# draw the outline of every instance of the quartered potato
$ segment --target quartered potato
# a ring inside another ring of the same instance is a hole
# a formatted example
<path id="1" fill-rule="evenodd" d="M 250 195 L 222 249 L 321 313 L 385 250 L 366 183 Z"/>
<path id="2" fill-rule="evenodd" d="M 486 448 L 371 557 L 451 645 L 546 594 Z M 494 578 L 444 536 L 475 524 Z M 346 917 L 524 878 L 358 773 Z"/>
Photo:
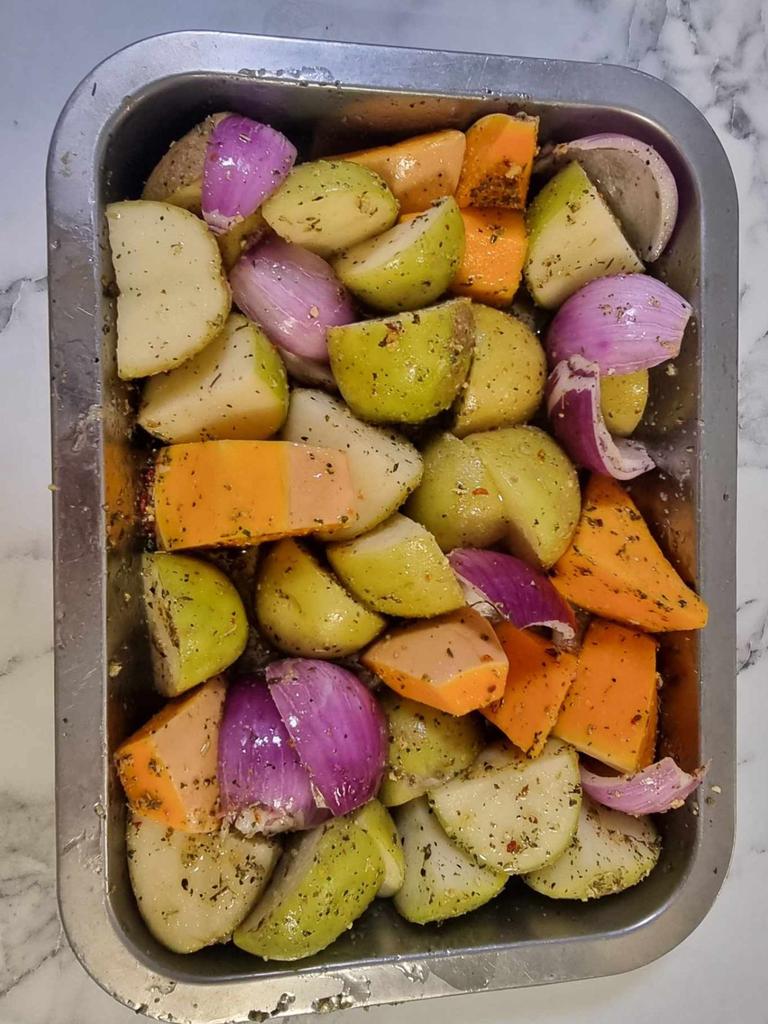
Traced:
<path id="1" fill-rule="evenodd" d="M 620 437 L 626 437 L 632 434 L 641 421 L 647 403 L 649 392 L 649 370 L 640 370 L 629 374 L 602 374 L 600 380 L 600 403 L 602 415 L 611 434 Z"/>
<path id="2" fill-rule="evenodd" d="M 405 875 L 403 885 L 394 897 L 395 907 L 406 920 L 419 924 L 426 924 L 459 916 L 487 903 L 501 892 L 507 880 L 506 874 L 489 867 L 483 867 L 450 840 L 441 827 L 425 798 L 421 797 L 406 804 L 395 812 L 395 817 L 405 856 Z"/>
<path id="3" fill-rule="evenodd" d="M 430 533 L 424 527 L 396 512 L 390 519 L 363 536 L 346 542 L 330 544 L 327 549 L 329 561 L 349 590 L 369 607 L 380 613 L 406 617 L 427 618 L 461 607 L 465 604 L 463 592 L 445 556 Z"/>
<path id="4" fill-rule="evenodd" d="M 379 234 L 395 222 L 398 212 L 397 201 L 379 175 L 358 164 L 340 160 L 319 160 L 296 165 L 283 183 L 262 205 L 263 218 L 279 236 L 323 256 L 327 256 Z"/>
<path id="5" fill-rule="evenodd" d="M 235 945 L 266 960 L 294 961 L 316 953 L 328 946 L 353 924 L 377 895 L 384 879 L 384 867 L 376 844 L 365 830 L 346 818 L 336 818 L 319 828 L 297 835 L 286 847 L 275 875 L 265 895 L 233 934 Z"/>
<path id="6" fill-rule="evenodd" d="M 383 862 L 384 876 L 377 896 L 382 898 L 391 897 L 401 888 L 404 879 L 405 863 L 403 850 L 395 824 L 389 812 L 378 800 L 374 799 L 354 813 L 353 819 L 358 826 L 366 831 L 375 844 Z"/>
<path id="7" fill-rule="evenodd" d="M 523 425 L 470 435 L 464 442 L 482 460 L 502 498 L 503 511 L 508 524 L 507 544 L 511 552 L 529 563 L 547 568 L 555 563 L 567 548 L 575 530 L 581 511 L 581 498 L 577 473 L 573 465 L 554 440 L 542 430 L 532 426 Z"/>
<path id="8" fill-rule="evenodd" d="M 651 819 L 647 817 L 636 818 L 595 803 L 584 795 L 576 835 L 562 856 L 552 864 L 524 876 L 523 880 L 534 890 L 553 899 L 576 899 L 584 901 L 620 892 L 642 881 L 655 866 L 660 856 L 661 844 L 659 835 Z"/>
<path id="9" fill-rule="evenodd" d="M 141 407 L 137 420 L 147 431 L 169 443 L 217 439 L 257 440 L 270 437 L 280 429 L 288 410 L 288 388 L 285 367 L 278 352 L 260 328 L 240 314 L 231 314 L 218 336 L 201 352 L 170 372 L 151 377 L 144 388 Z"/>
<path id="10" fill-rule="evenodd" d="M 255 606 L 259 626 L 265 636 L 281 650 L 292 655 L 315 658 L 338 658 L 353 654 L 368 644 L 385 626 L 386 620 L 352 597 L 331 571 L 326 568 L 300 543 L 286 538 L 274 545 L 262 561 L 258 575 Z"/>
<path id="11" fill-rule="evenodd" d="M 215 943 L 226 942 L 254 905 L 267 885 L 280 852 L 277 842 L 260 836 L 247 838 L 234 831 L 205 834 L 189 834 L 148 819 L 134 815 L 129 817 L 126 833 L 127 853 L 130 878 L 141 916 L 156 939 L 175 952 L 190 953 Z"/>
<path id="12" fill-rule="evenodd" d="M 131 379 L 170 370 L 199 352 L 220 333 L 230 309 L 231 299 L 217 243 L 202 220 L 186 210 L 172 204 L 139 200 L 111 203 L 106 210 L 113 264 L 119 293 L 117 303 L 117 351 L 118 373 L 122 379 Z"/>
<path id="13" fill-rule="evenodd" d="M 528 759 L 505 741 L 499 741 L 483 751 L 466 774 L 430 791 L 428 795 L 430 804 L 447 834 L 479 863 L 512 874 L 535 870 L 555 860 L 566 850 L 576 831 L 581 798 L 578 758 L 574 749 L 560 741 L 549 740 L 538 758 Z"/>
<path id="14" fill-rule="evenodd" d="M 291 392 L 289 411 L 281 436 L 288 441 L 327 448 L 337 448 L 345 453 L 354 491 L 357 517 L 353 523 L 328 533 L 318 533 L 321 539 L 346 540 L 366 532 L 382 522 L 398 509 L 408 495 L 418 484 L 422 474 L 422 459 L 416 447 L 398 433 L 368 424 L 356 418 L 343 402 L 321 391 L 295 388 Z"/>
<path id="15" fill-rule="evenodd" d="M 170 147 L 152 171 L 146 182 L 141 198 L 145 200 L 166 202 L 189 210 L 196 214 L 200 214 L 203 170 L 207 147 L 212 131 L 218 122 L 230 115 L 226 112 L 220 112 L 207 117 L 174 143 Z"/>
<path id="16" fill-rule="evenodd" d="M 442 433 L 434 436 L 422 450 L 423 474 L 421 482 L 403 509 L 408 516 L 425 526 L 434 536 L 441 548 L 447 552 L 456 547 L 489 547 L 505 537 L 507 530 L 502 498 L 482 460 L 477 453 L 452 434 Z"/>
<path id="17" fill-rule="evenodd" d="M 397 806 L 422 795 L 428 790 L 447 781 L 471 765 L 482 747 L 484 733 L 481 721 L 473 715 L 455 716 L 409 699 L 384 688 L 377 693 L 378 700 L 387 717 L 389 743 L 386 768 L 379 795 L 380 801 L 386 806 Z"/>
<path id="18" fill-rule="evenodd" d="M 247 642 L 248 626 L 245 610 L 236 588 L 222 572 L 207 562 L 183 555 L 159 552 L 142 556 L 145 613 L 150 636 L 155 686 L 165 696 L 175 696 L 215 675 L 233 663 L 243 651 Z"/>

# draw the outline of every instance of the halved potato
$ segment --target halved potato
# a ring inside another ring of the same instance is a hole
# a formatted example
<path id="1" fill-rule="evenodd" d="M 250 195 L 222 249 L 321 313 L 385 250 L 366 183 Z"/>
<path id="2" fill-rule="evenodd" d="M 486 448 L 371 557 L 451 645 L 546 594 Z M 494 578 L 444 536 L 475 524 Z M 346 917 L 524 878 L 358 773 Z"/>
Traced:
<path id="1" fill-rule="evenodd" d="M 553 899 L 578 899 L 584 901 L 620 892 L 642 881 L 656 865 L 661 851 L 660 837 L 651 819 L 647 817 L 636 818 L 607 808 L 593 802 L 585 795 L 582 803 L 577 831 L 570 845 L 559 859 L 539 870 L 523 876 L 523 880 L 534 890 Z"/>
<path id="2" fill-rule="evenodd" d="M 482 906 L 501 892 L 508 878 L 506 874 L 478 864 L 446 835 L 424 797 L 406 804 L 397 810 L 395 816 L 405 855 L 405 873 L 404 882 L 394 898 L 395 908 L 407 920 L 420 925 L 456 917 Z"/>
<path id="3" fill-rule="evenodd" d="M 259 440 L 272 436 L 282 425 L 288 410 L 288 387 L 285 366 L 278 352 L 260 328 L 240 314 L 231 314 L 218 336 L 198 354 L 168 373 L 151 377 L 144 388 L 141 407 L 137 420 L 147 431 L 170 443 L 217 439 Z"/>
<path id="4" fill-rule="evenodd" d="M 321 532 L 317 535 L 322 539 L 345 540 L 366 532 L 383 521 L 399 508 L 407 496 L 418 485 L 422 472 L 422 460 L 416 448 L 398 433 L 368 424 L 356 418 L 344 403 L 322 391 L 296 388 L 291 393 L 288 415 L 281 434 L 283 439 L 297 443 L 339 449 L 346 455 L 355 496 L 356 521 L 330 533 Z"/>
<path id="5" fill-rule="evenodd" d="M 171 204 L 139 200 L 111 203 L 106 212 L 114 270 L 119 293 L 117 304 L 117 359 L 119 376 L 124 379 L 143 377 L 172 369 L 198 352 L 214 339 L 223 327 L 231 305 L 229 286 L 223 274 L 221 256 L 216 241 L 203 222 L 188 211 Z"/>
<path id="6" fill-rule="evenodd" d="M 462 607 L 465 603 L 463 592 L 446 558 L 432 535 L 424 527 L 396 512 L 392 517 L 369 533 L 355 539 L 328 545 L 327 552 L 330 563 L 349 590 L 369 607 L 380 613 L 406 617 L 427 618 Z"/>
<path id="7" fill-rule="evenodd" d="M 448 835 L 481 864 L 512 874 L 535 870 L 555 860 L 565 851 L 576 832 L 581 798 L 578 758 L 574 749 L 561 741 L 549 740 L 538 758 L 527 758 L 505 741 L 498 741 L 483 751 L 467 773 L 428 792 L 430 804 Z"/>
<path id="8" fill-rule="evenodd" d="M 268 882 L 279 856 L 279 846 L 274 840 L 259 836 L 247 838 L 234 831 L 205 834 L 190 834 L 133 814 L 127 821 L 126 838 L 129 875 L 140 912 L 149 929 L 158 941 L 175 952 L 190 953 L 212 944 L 227 941 L 258 899 Z"/>

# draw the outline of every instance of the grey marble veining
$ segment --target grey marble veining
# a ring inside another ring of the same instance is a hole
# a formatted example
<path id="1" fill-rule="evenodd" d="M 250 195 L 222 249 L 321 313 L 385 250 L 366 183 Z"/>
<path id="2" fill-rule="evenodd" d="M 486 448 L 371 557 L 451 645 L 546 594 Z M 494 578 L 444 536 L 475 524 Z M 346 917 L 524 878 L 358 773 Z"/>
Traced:
<path id="1" fill-rule="evenodd" d="M 723 142 L 735 171 L 741 206 L 741 364 L 739 516 L 739 822 L 734 862 L 717 905 L 693 936 L 662 960 L 630 975 L 545 989 L 481 995 L 346 1015 L 348 1022 L 384 1022 L 395 1011 L 402 1024 L 425 1020 L 536 1021 L 600 1024 L 620 1018 L 643 1024 L 665 1020 L 765 1024 L 768 813 L 765 721 L 768 716 L 768 547 L 762 538 L 768 515 L 768 83 L 768 8 L 758 0 L 495 0 L 364 0 L 189 0 L 183 5 L 144 0 L 123 4 L 86 0 L 7 0 L 0 8 L 0 186 L 0 404 L 3 442 L 0 451 L 0 611 L 0 1024 L 120 1024 L 136 1018 L 99 990 L 77 965 L 61 934 L 56 915 L 53 855 L 53 752 L 48 396 L 44 215 L 44 160 L 56 113 L 79 78 L 100 59 L 136 38 L 180 28 L 211 28 L 610 61 L 642 68 L 674 84 L 704 111 Z"/>

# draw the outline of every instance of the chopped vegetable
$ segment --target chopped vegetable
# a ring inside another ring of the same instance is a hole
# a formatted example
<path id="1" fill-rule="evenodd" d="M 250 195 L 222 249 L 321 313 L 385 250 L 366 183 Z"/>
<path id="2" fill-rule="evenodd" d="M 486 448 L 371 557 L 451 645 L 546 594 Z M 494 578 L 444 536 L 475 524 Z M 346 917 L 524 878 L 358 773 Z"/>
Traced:
<path id="1" fill-rule="evenodd" d="M 484 750 L 467 773 L 429 792 L 430 805 L 448 836 L 481 864 L 512 874 L 536 870 L 556 860 L 568 846 L 576 831 L 581 800 L 578 759 L 572 748 L 556 740 L 548 740 L 541 754 L 534 759 L 523 756 L 502 740 Z"/>
<path id="2" fill-rule="evenodd" d="M 309 773 L 300 760 L 264 678 L 244 677 L 229 685 L 219 734 L 218 753 L 218 773 L 222 814 L 243 833 L 272 835 L 288 831 L 309 829 L 323 822 L 330 813 L 316 805 Z"/>
<path id="3" fill-rule="evenodd" d="M 510 664 L 504 691 L 500 700 L 482 709 L 483 715 L 505 734 L 514 744 L 532 758 L 540 754 L 556 722 L 566 695 L 576 676 L 577 659 L 575 654 L 556 648 L 544 638 L 534 633 L 521 630 L 506 622 L 496 626 L 495 631 Z"/>
<path id="4" fill-rule="evenodd" d="M 524 216 L 521 211 L 498 208 L 477 209 L 466 206 L 461 212 L 464 225 L 465 243 L 463 257 L 450 287 L 451 292 L 494 306 L 506 306 L 512 301 L 520 284 L 527 248 L 527 235 Z"/>
<path id="5" fill-rule="evenodd" d="M 130 879 L 140 913 L 154 937 L 173 952 L 190 953 L 209 945 L 229 941 L 233 931 L 246 916 L 267 885 L 280 852 L 275 842 L 263 837 L 246 838 L 233 831 L 194 836 L 149 819 L 133 815 L 127 821 L 126 841 Z"/>
<path id="6" fill-rule="evenodd" d="M 483 729 L 479 719 L 471 715 L 455 716 L 397 694 L 385 687 L 376 695 L 387 718 L 389 744 L 385 771 L 379 795 L 381 802 L 387 806 L 397 806 L 424 794 L 427 790 L 447 781 L 471 765 L 482 747 Z"/>
<path id="7" fill-rule="evenodd" d="M 617 776 L 600 776 L 581 765 L 581 780 L 583 789 L 595 802 L 636 817 L 653 813 L 662 813 L 683 806 L 686 798 L 697 789 L 706 773 L 706 768 L 700 768 L 692 774 L 683 771 L 670 756 L 665 758 L 631 775 Z"/>
<path id="8" fill-rule="evenodd" d="M 596 614 L 658 632 L 704 628 L 708 615 L 706 605 L 682 580 L 662 552 L 632 500 L 618 483 L 608 477 L 593 475 L 587 484 L 582 513 L 571 545 L 556 564 L 553 573 L 553 583 L 566 599 Z"/>
<path id="9" fill-rule="evenodd" d="M 347 819 L 336 819 L 295 839 L 286 848 L 267 892 L 244 922 L 234 931 L 234 943 L 242 949 L 266 960 L 293 961 L 320 952 L 350 927 L 377 895 L 384 878 L 384 867 L 377 847 L 366 831 Z"/>
<path id="10" fill-rule="evenodd" d="M 281 434 L 283 439 L 291 442 L 340 449 L 346 454 L 354 493 L 354 504 L 357 517 L 354 521 L 327 534 L 319 532 L 321 539 L 346 540 L 366 532 L 391 516 L 420 481 L 422 474 L 422 459 L 416 447 L 396 432 L 368 424 L 356 418 L 342 401 L 320 391 L 295 388 L 291 394 L 288 416 Z"/>
<path id="11" fill-rule="evenodd" d="M 647 370 L 639 370 L 632 373 L 602 375 L 600 382 L 600 406 L 607 428 L 613 436 L 623 437 L 631 435 L 640 423 L 647 403 L 649 390 L 649 375 Z"/>
<path id="12" fill-rule="evenodd" d="M 475 330 L 475 341 L 472 362 L 465 386 L 460 392 L 455 408 L 453 431 L 459 438 L 478 431 L 524 423 L 535 413 L 543 398 L 546 379 L 546 358 L 540 342 L 531 329 L 519 319 L 501 311 L 475 303 L 472 307 Z"/>
<path id="13" fill-rule="evenodd" d="M 353 413 L 370 422 L 419 423 L 448 408 L 456 397 L 469 371 L 473 340 L 473 324 L 469 302 L 464 299 L 454 299 L 424 310 L 332 328 L 327 332 L 332 371 L 342 394 Z"/>
<path id="14" fill-rule="evenodd" d="M 283 134 L 270 126 L 239 115 L 228 115 L 215 124 L 208 139 L 203 171 L 201 208 L 204 219 L 214 233 L 222 234 L 254 213 L 264 200 L 281 184 L 292 168 L 297 155 L 296 148 Z"/>
<path id="15" fill-rule="evenodd" d="M 170 550 L 216 545 L 245 546 L 285 536 L 306 534 L 349 522 L 354 516 L 354 499 L 345 456 L 337 451 L 273 441 L 212 441 L 168 446 L 156 456 L 153 496 L 155 527 L 158 543 Z"/>
<path id="16" fill-rule="evenodd" d="M 144 388 L 141 407 L 137 420 L 144 429 L 167 442 L 176 443 L 192 441 L 229 439 L 256 440 L 268 438 L 279 430 L 286 416 L 288 407 L 288 387 L 285 369 L 278 353 L 261 330 L 240 314 L 231 314 L 217 337 L 200 352 L 172 371 L 150 377 Z"/>
<path id="17" fill-rule="evenodd" d="M 273 546 L 261 563 L 258 575 L 255 605 L 258 624 L 263 634 L 282 651 L 294 655 L 329 659 L 349 656 L 364 647 L 382 631 L 387 621 L 383 617 L 371 611 L 348 593 L 332 572 L 324 566 L 302 545 L 291 539 L 284 539 Z"/>
<path id="18" fill-rule="evenodd" d="M 226 688 L 224 681 L 218 677 L 210 680 L 189 694 L 168 703 L 136 732 L 120 744 L 115 754 L 115 765 L 131 809 L 140 816 L 181 831 L 197 833 L 214 831 L 219 825 L 218 813 L 217 746 Z"/>
<path id="19" fill-rule="evenodd" d="M 207 117 L 171 145 L 148 177 L 141 196 L 145 200 L 166 202 L 187 209 L 196 214 L 201 212 L 202 177 L 209 138 L 216 124 L 231 115 L 226 112 L 220 112 Z"/>
<path id="20" fill-rule="evenodd" d="M 579 750 L 621 771 L 634 772 L 651 764 L 655 750 L 658 706 L 655 638 L 643 633 L 605 620 L 595 619 L 589 625 L 579 654 L 576 675 L 562 705 L 553 733 Z"/>
<path id="21" fill-rule="evenodd" d="M 334 261 L 334 271 L 355 296 L 374 308 L 390 313 L 421 308 L 436 300 L 446 291 L 460 264 L 464 250 L 464 224 L 455 199 L 446 196 L 424 212 L 394 226 L 385 232 L 345 250 Z"/>
<path id="22" fill-rule="evenodd" d="M 623 235 L 620 227 L 610 210 L 578 163 L 573 162 L 563 169 L 537 194 L 526 214 L 529 239 L 524 275 L 531 296 L 540 305 L 549 309 L 560 305 L 573 293 L 593 279 L 608 275 L 641 272 L 644 266 Z"/>
<path id="23" fill-rule="evenodd" d="M 248 249 L 233 268 L 230 277 L 234 300 L 241 310 L 261 325 L 274 344 L 296 355 L 320 361 L 328 361 L 327 338 L 328 327 L 352 322 L 356 317 L 349 297 L 329 266 L 319 255 L 272 236 Z"/>
<path id="24" fill-rule="evenodd" d="M 490 618 L 502 617 L 520 629 L 532 626 L 543 626 L 556 630 L 566 641 L 574 637 L 575 618 L 572 611 L 553 587 L 547 576 L 512 556 L 497 552 L 466 548 L 452 550 L 449 556 L 451 566 L 462 584 L 468 604 Z"/>
<path id="25" fill-rule="evenodd" d="M 654 468 L 655 464 L 646 447 L 640 442 L 629 440 L 615 440 L 609 433 L 600 407 L 600 392 L 601 376 L 598 365 L 578 355 L 557 363 L 548 381 L 547 408 L 550 424 L 555 435 L 577 465 L 622 480 L 632 479 Z"/>
<path id="26" fill-rule="evenodd" d="M 159 552 L 146 554 L 141 558 L 145 615 L 150 636 L 154 683 L 157 690 L 168 697 L 176 696 L 227 668 L 242 654 L 247 642 L 248 625 L 245 609 L 236 589 L 224 573 L 207 562 L 187 556 Z"/>
<path id="27" fill-rule="evenodd" d="M 378 800 L 374 799 L 354 813 L 352 820 L 361 828 L 365 830 L 373 841 L 381 858 L 384 869 L 384 876 L 377 895 L 381 898 L 391 897 L 401 888 L 404 879 L 405 859 L 396 826 L 390 814 Z"/>
<path id="28" fill-rule="evenodd" d="M 406 920 L 422 925 L 459 916 L 478 908 L 498 895 L 503 889 L 508 877 L 505 873 L 478 865 L 471 857 L 448 838 L 424 797 L 411 801 L 396 811 L 395 817 L 405 856 L 405 875 L 403 884 L 394 899 L 395 907 Z"/>
<path id="29" fill-rule="evenodd" d="M 524 210 L 535 155 L 537 150 L 538 117 L 494 113 L 478 119 L 466 132 L 466 150 L 456 196 L 461 207 L 505 207 L 517 210 Z"/>
<path id="30" fill-rule="evenodd" d="M 692 309 L 688 302 L 662 282 L 644 274 L 619 274 L 591 281 L 569 298 L 554 317 L 546 335 L 546 346 L 551 365 L 574 356 L 581 356 L 598 364 L 601 372 L 624 374 L 655 366 L 677 356 Z"/>
<path id="31" fill-rule="evenodd" d="M 424 622 L 395 629 L 376 642 L 363 654 L 361 661 L 393 690 L 412 699 L 455 715 L 462 715 L 491 703 L 502 694 L 508 667 L 507 659 L 488 621 L 472 609 L 466 608 Z"/>
<path id="32" fill-rule="evenodd" d="M 413 137 L 391 145 L 343 154 L 337 158 L 360 164 L 377 173 L 386 183 L 399 203 L 402 213 L 419 213 L 426 209 L 435 201 L 456 191 L 465 150 L 465 134 L 459 131 L 446 130 Z"/>
<path id="33" fill-rule="evenodd" d="M 678 209 L 678 192 L 674 176 L 667 164 L 655 148 L 625 135 L 602 133 L 548 147 L 535 164 L 535 172 L 546 172 L 576 159 L 598 188 L 620 222 L 630 242 L 644 260 L 654 262 L 666 247 L 676 222 Z"/>
<path id="34" fill-rule="evenodd" d="M 270 663 L 265 674 L 274 700 L 300 759 L 309 773 L 317 801 L 337 815 L 343 815 L 371 800 L 380 786 L 386 756 L 386 729 L 384 717 L 373 696 L 352 672 L 338 666 L 317 660 L 294 658 Z"/>
<path id="35" fill-rule="evenodd" d="M 636 818 L 596 805 L 587 796 L 583 797 L 577 832 L 570 846 L 559 859 L 539 870 L 523 876 L 523 880 L 536 892 L 554 899 L 576 899 L 584 901 L 620 892 L 642 881 L 657 864 L 661 847 L 659 836 L 651 820 L 647 818 Z"/>
<path id="36" fill-rule="evenodd" d="M 347 588 L 361 601 L 378 613 L 415 618 L 429 617 L 461 607 L 465 603 L 461 589 L 445 556 L 430 533 L 423 526 L 396 512 L 392 517 L 362 537 L 328 545 L 327 553 L 330 563 Z"/>

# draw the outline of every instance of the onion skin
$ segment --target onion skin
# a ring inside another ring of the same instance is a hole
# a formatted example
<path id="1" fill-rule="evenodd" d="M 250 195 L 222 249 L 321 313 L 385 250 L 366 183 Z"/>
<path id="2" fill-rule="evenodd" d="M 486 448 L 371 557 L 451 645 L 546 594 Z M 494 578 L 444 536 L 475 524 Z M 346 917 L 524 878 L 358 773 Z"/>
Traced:
<path id="1" fill-rule="evenodd" d="M 614 777 L 599 776 L 580 765 L 582 788 L 594 801 L 612 809 L 636 816 L 665 812 L 683 806 L 685 800 L 700 784 L 706 774 L 707 768 L 700 768 L 692 774 L 683 772 L 672 758 L 667 757 L 634 774 Z"/>
<path id="2" fill-rule="evenodd" d="M 550 627 L 565 640 L 572 640 L 575 635 L 575 617 L 569 606 L 559 594 L 546 575 L 532 568 L 522 561 L 510 555 L 493 551 L 469 548 L 453 549 L 448 558 L 451 566 L 465 590 L 468 603 L 484 614 L 483 607 L 490 606 L 495 616 L 506 619 L 519 629 L 534 626 Z"/>
<path id="3" fill-rule="evenodd" d="M 600 406 L 600 373 L 598 365 L 577 355 L 558 363 L 550 376 L 547 387 L 547 411 L 552 430 L 571 458 L 581 467 L 621 480 L 629 480 L 653 469 L 656 465 L 643 444 L 636 441 L 613 438 L 608 431 Z"/>
<path id="4" fill-rule="evenodd" d="M 550 324 L 545 344 L 550 366 L 577 355 L 596 363 L 602 373 L 625 374 L 658 365 L 678 355 L 692 308 L 685 299 L 662 282 L 645 274 L 628 274 L 599 278 L 588 283 L 565 301 Z"/>
<path id="5" fill-rule="evenodd" d="M 207 146 L 203 170 L 201 206 L 204 219 L 214 234 L 223 234 L 255 212 L 264 200 L 282 184 L 295 163 L 297 151 L 290 141 L 280 132 L 268 125 L 237 115 L 229 115 L 218 122 L 213 128 Z"/>
<path id="6" fill-rule="evenodd" d="M 251 676 L 230 683 L 227 693 L 219 737 L 218 772 L 221 810 L 226 817 L 240 825 L 249 822 L 243 831 L 268 834 L 311 828 L 328 818 L 328 812 L 317 807 L 308 774 L 299 759 L 266 684 L 261 676 Z"/>
<path id="7" fill-rule="evenodd" d="M 326 338 L 328 328 L 352 323 L 357 318 L 350 297 L 333 272 L 329 264 L 319 256 L 274 236 L 249 248 L 239 259 L 230 273 L 230 283 L 235 303 L 250 319 L 260 324 L 271 341 L 282 350 L 307 360 L 327 364 L 329 360 Z"/>
<path id="8" fill-rule="evenodd" d="M 270 691 L 300 759 L 309 772 L 317 799 L 336 816 L 343 815 L 361 806 L 374 797 L 380 786 L 386 760 L 388 740 L 385 718 L 374 697 L 353 673 L 335 664 L 314 659 L 288 658 L 271 664 L 265 672 Z"/>

